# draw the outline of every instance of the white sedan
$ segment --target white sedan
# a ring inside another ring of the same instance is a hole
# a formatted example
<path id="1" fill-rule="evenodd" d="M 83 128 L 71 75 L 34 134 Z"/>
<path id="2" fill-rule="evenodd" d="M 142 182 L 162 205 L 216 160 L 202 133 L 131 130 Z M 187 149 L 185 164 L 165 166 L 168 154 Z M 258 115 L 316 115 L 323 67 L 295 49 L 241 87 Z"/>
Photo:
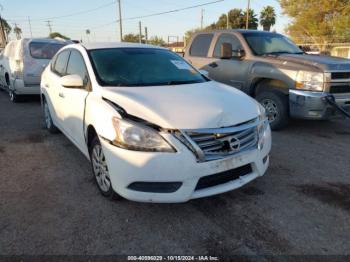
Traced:
<path id="1" fill-rule="evenodd" d="M 271 131 L 263 108 L 253 99 L 236 89 L 210 80 L 203 73 L 198 71 L 176 54 L 160 47 L 127 43 L 88 43 L 69 45 L 60 50 L 53 59 L 42 75 L 41 86 L 41 96 L 46 128 L 51 132 L 62 131 L 80 150 L 91 161 L 92 169 L 101 193 L 106 197 L 121 196 L 130 200 L 146 202 L 181 202 L 225 192 L 238 188 L 264 174 L 269 164 L 269 154 L 271 147 Z"/>

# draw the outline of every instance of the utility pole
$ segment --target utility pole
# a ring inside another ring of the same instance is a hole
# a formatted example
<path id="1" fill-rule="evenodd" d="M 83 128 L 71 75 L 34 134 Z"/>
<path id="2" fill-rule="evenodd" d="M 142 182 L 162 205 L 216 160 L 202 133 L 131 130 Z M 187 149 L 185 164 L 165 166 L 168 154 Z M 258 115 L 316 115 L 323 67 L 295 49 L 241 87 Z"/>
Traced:
<path id="1" fill-rule="evenodd" d="M 32 33 L 32 31 L 30 18 L 28 15 L 28 21 L 29 25 L 30 33 L 31 38 L 33 38 Z"/>
<path id="2" fill-rule="evenodd" d="M 123 40 L 122 23 L 122 19 L 121 4 L 121 0 L 118 0 L 119 17 L 119 24 L 120 38 L 121 43 Z"/>
<path id="3" fill-rule="evenodd" d="M 229 29 L 229 10 L 227 13 L 227 29 Z"/>
<path id="4" fill-rule="evenodd" d="M 142 41 L 142 32 L 141 21 L 139 21 L 139 42 L 141 45 Z"/>
<path id="5" fill-rule="evenodd" d="M 204 13 L 204 9 L 201 9 L 201 29 L 203 29 L 203 19 Z"/>
<path id="6" fill-rule="evenodd" d="M 250 28 L 249 27 L 249 16 L 250 4 L 250 0 L 248 0 L 247 4 L 246 19 L 246 29 Z"/>
<path id="7" fill-rule="evenodd" d="M 50 35 L 52 32 L 52 28 L 51 21 L 50 20 L 46 21 L 47 23 L 47 25 L 49 29 Z"/>
<path id="8" fill-rule="evenodd" d="M 145 27 L 145 43 L 148 44 L 148 29 L 149 28 Z"/>

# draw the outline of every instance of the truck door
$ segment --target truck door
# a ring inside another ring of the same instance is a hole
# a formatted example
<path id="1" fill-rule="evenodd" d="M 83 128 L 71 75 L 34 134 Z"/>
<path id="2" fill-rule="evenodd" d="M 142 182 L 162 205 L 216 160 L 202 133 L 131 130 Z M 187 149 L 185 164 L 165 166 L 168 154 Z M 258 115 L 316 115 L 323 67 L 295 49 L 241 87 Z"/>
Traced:
<path id="1" fill-rule="evenodd" d="M 243 91 L 245 90 L 245 84 L 247 81 L 247 77 L 249 69 L 251 63 L 243 58 L 237 57 L 237 50 L 244 50 L 242 45 L 239 39 L 233 34 L 225 33 L 221 33 L 217 38 L 214 49 L 212 55 L 211 63 L 202 68 L 209 72 L 209 77 L 219 82 L 221 82 L 239 89 Z M 233 55 L 232 59 L 221 59 L 221 47 L 222 43 L 229 43 L 232 45 L 232 49 Z"/>
<path id="2" fill-rule="evenodd" d="M 198 69 L 204 69 L 206 65 L 210 63 L 212 59 L 208 57 L 208 52 L 214 35 L 210 33 L 206 33 L 204 34 L 200 34 L 195 37 L 191 44 L 190 49 L 188 52 L 188 56 L 186 57 L 189 63 L 190 63 L 195 67 Z"/>

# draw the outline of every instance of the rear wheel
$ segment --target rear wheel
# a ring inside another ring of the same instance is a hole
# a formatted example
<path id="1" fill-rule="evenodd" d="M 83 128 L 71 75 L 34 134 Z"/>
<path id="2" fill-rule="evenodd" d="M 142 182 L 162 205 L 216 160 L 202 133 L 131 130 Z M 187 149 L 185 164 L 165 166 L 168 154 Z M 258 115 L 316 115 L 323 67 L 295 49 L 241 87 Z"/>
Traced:
<path id="1" fill-rule="evenodd" d="M 288 123 L 289 118 L 288 109 L 288 97 L 281 93 L 274 91 L 263 91 L 265 92 L 257 93 L 256 100 L 265 108 L 268 119 L 272 130 L 278 130 L 284 128 Z"/>
<path id="2" fill-rule="evenodd" d="M 18 95 L 12 90 L 10 88 L 9 93 L 10 101 L 14 103 L 20 102 L 18 101 L 20 100 Z"/>
<path id="3" fill-rule="evenodd" d="M 57 127 L 53 123 L 50 111 L 47 101 L 44 98 L 43 102 L 44 120 L 45 128 L 51 133 L 57 133 L 58 131 Z"/>
<path id="4" fill-rule="evenodd" d="M 94 173 L 96 183 L 99 189 L 103 196 L 110 198 L 119 198 L 117 194 L 113 190 L 109 172 L 106 159 L 100 142 L 97 136 L 95 136 L 92 140 L 90 147 L 90 158 L 92 167 L 93 175 Z"/>

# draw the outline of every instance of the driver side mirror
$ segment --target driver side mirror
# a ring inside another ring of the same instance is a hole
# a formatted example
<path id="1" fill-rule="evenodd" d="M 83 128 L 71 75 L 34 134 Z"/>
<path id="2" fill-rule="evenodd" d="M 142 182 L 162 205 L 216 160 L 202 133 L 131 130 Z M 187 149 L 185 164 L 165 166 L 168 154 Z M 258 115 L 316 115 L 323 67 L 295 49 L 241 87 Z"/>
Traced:
<path id="1" fill-rule="evenodd" d="M 83 83 L 83 79 L 78 75 L 74 74 L 72 75 L 68 75 L 61 77 L 60 82 L 63 87 L 70 88 L 83 88 L 84 84 Z"/>
<path id="2" fill-rule="evenodd" d="M 240 59 L 245 56 L 245 51 L 242 49 L 238 49 L 236 50 L 232 50 L 233 52 L 233 57 Z"/>
<path id="3" fill-rule="evenodd" d="M 220 58 L 223 59 L 231 59 L 232 57 L 232 44 L 230 43 L 222 43 L 221 45 L 221 49 Z"/>

